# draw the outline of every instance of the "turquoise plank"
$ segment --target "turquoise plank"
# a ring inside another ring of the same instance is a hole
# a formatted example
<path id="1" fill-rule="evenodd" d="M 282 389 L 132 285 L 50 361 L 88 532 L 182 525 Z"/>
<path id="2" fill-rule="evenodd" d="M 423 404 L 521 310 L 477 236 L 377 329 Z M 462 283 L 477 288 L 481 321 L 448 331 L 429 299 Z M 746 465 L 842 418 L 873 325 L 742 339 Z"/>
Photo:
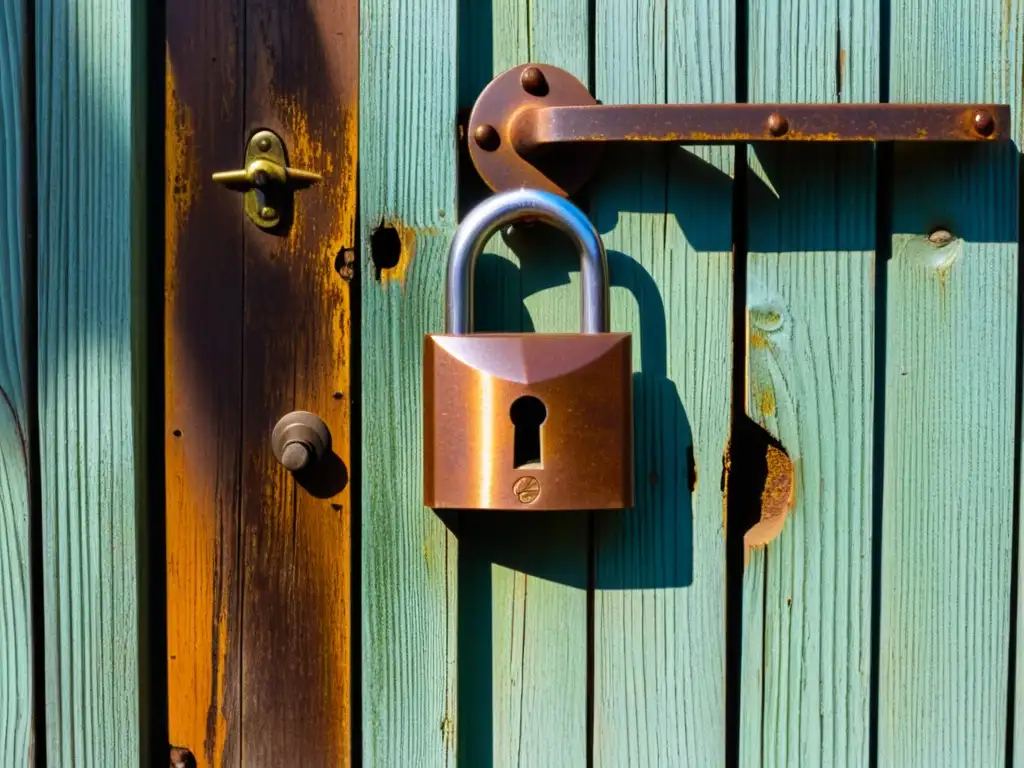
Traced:
<path id="1" fill-rule="evenodd" d="M 613 330 L 633 332 L 637 506 L 629 512 L 596 515 L 594 622 L 594 764 L 601 766 L 723 765 L 725 761 L 725 558 L 722 474 L 730 420 L 731 354 L 731 147 L 616 147 L 608 152 L 601 178 L 590 187 L 592 214 L 605 239 L 611 261 Z M 605 103 L 734 102 L 735 4 L 708 0 L 598 0 L 596 7 L 595 96 Z"/>
<path id="2" fill-rule="evenodd" d="M 892 257 L 887 274 L 884 477 L 879 690 L 879 765 L 997 765 L 1006 760 L 1014 469 L 1015 349 L 1018 297 L 1018 156 L 1016 147 L 897 147 L 894 164 Z M 890 95 L 893 101 L 1008 101 L 1014 110 L 1012 137 L 1020 141 L 1022 10 L 1021 0 L 906 0 L 892 6 Z"/>
<path id="3" fill-rule="evenodd" d="M 794 465 L 795 497 L 781 531 L 768 541 L 757 541 L 745 568 L 741 703 L 741 765 L 863 765 L 868 762 L 871 634 L 871 582 L 875 229 L 875 173 L 872 147 L 766 147 L 749 154 L 747 318 L 747 414 L 781 444 Z M 814 0 L 752 0 L 749 9 L 749 85 L 751 102 L 861 102 L 878 100 L 879 23 L 877 3 L 856 0 L 828 5 Z"/>
<path id="4" fill-rule="evenodd" d="M 133 90 L 133 30 L 143 6 L 130 0 L 93 0 L 81 3 L 41 0 L 35 4 L 37 101 L 39 393 L 46 674 L 46 740 L 48 765 L 65 766 L 104 762 L 117 765 L 137 765 L 140 751 L 138 614 L 133 409 L 132 226 L 145 194 L 135 186 L 133 171 L 142 149 L 134 140 L 133 114 L 142 95 Z"/>
<path id="5" fill-rule="evenodd" d="M 22 224 L 23 199 L 22 195 L 24 136 L 23 125 L 25 8 L 23 2 L 7 2 L 0 6 L 0 51 L 7 55 L 0 55 L 0 167 L 5 168 L 0 184 L 0 765 L 28 765 L 32 730 L 32 660 L 29 572 L 29 514 L 28 439 L 33 426 L 26 421 L 24 353 L 24 307 L 23 284 L 25 235 Z"/>
<path id="6" fill-rule="evenodd" d="M 456 0 L 363 0 L 360 6 L 360 200 L 362 328 L 362 609 L 363 761 L 366 766 L 440 766 L 454 763 L 457 737 L 456 661 L 458 545 L 440 518 L 422 505 L 422 427 L 421 366 L 423 333 L 441 331 L 446 253 L 456 218 Z M 380 227 L 392 227 L 401 247 L 397 255 L 385 246 L 389 238 L 378 237 L 377 265 L 373 260 L 374 231 Z"/>
<path id="7" fill-rule="evenodd" d="M 587 651 L 587 565 L 589 521 L 586 514 L 484 515 L 463 516 L 460 527 L 459 647 L 460 763 L 468 765 L 564 766 L 583 765 L 586 759 Z M 471 107 L 482 88 L 497 74 L 528 61 L 563 67 L 586 82 L 589 65 L 587 0 L 461 0 L 459 22 L 459 106 Z M 579 323 L 578 259 L 562 238 L 543 227 L 521 229 L 509 237 L 493 236 L 482 256 L 476 278 L 477 320 L 480 330 L 576 331 Z M 490 190 L 472 186 L 470 169 L 465 167 L 459 181 L 463 210 L 486 196 Z"/>

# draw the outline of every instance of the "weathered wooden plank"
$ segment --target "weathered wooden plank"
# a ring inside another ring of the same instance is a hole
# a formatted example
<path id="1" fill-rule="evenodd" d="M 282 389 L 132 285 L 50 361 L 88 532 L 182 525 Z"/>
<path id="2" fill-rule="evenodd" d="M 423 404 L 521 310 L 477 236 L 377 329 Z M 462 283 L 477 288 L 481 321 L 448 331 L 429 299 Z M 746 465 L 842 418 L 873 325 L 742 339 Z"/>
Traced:
<path id="1" fill-rule="evenodd" d="M 246 222 L 242 426 L 242 752 L 245 765 L 341 766 L 350 764 L 350 544 L 352 511 L 349 474 L 351 304 L 347 266 L 355 247 L 358 1 L 319 0 L 282 4 L 273 0 L 248 0 L 246 7 L 245 102 L 246 138 L 262 128 L 282 136 L 291 166 L 321 172 L 323 181 L 294 195 L 294 220 L 286 234 L 268 233 Z M 293 477 L 276 462 L 269 439 L 276 420 L 295 409 L 319 414 L 331 431 L 333 451 L 306 478 Z"/>
<path id="2" fill-rule="evenodd" d="M 23 214 L 28 203 L 23 194 L 26 169 L 25 100 L 26 5 L 21 2 L 7 2 L 0 9 L 0 49 L 7 53 L 0 57 L 0 164 L 6 170 L 0 185 L 0 650 L 0 765 L 26 765 L 29 761 L 33 731 L 32 634 L 30 607 L 29 483 L 28 443 L 35 426 L 27 422 L 25 353 L 26 331 L 24 283 L 27 250 Z"/>
<path id="3" fill-rule="evenodd" d="M 587 572 L 589 525 L 587 514 L 519 515 L 464 515 L 460 525 L 459 652 L 459 760 L 474 765 L 582 765 L 586 758 L 587 650 Z M 493 76 L 528 60 L 562 67 L 586 81 L 589 64 L 587 1 L 583 0 L 462 0 L 458 24 L 460 53 L 459 82 L 460 108 L 470 108 L 481 90 Z M 565 241 L 544 227 L 528 232 L 521 227 L 512 238 L 493 237 L 482 257 L 477 273 L 477 321 L 479 330 L 518 330 L 576 331 L 579 326 L 578 258 Z M 489 193 L 473 182 L 471 166 L 464 157 L 459 192 L 464 211 Z"/>
<path id="4" fill-rule="evenodd" d="M 441 330 L 446 254 L 456 217 L 455 139 L 456 99 L 456 0 L 429 0 L 412 4 L 395 0 L 364 0 L 360 7 L 360 199 L 362 330 L 362 550 L 363 760 L 369 766 L 453 764 L 456 744 L 457 541 L 439 517 L 422 506 L 422 334 Z"/>
<path id="5" fill-rule="evenodd" d="M 241 765 L 240 570 L 238 543 L 240 500 L 243 298 L 243 224 L 245 220 L 238 195 L 213 183 L 211 173 L 238 166 L 243 154 L 241 2 L 218 2 L 169 3 L 166 10 L 165 241 L 165 412 L 164 434 L 166 479 L 168 729 L 170 744 L 189 749 L 201 764 L 217 768 Z"/>
<path id="6" fill-rule="evenodd" d="M 1000 765 L 1006 757 L 1011 555 L 1014 474 L 1015 347 L 1018 292 L 1018 156 L 1016 146 L 958 148 L 897 148 L 894 161 L 892 258 L 887 273 L 884 480 L 879 690 L 879 765 Z M 1016 0 L 949 1 L 907 0 L 892 7 L 890 96 L 893 101 L 993 101 L 1010 103 L 1014 113 L 1013 138 L 1020 142 L 1022 16 L 1024 4 Z"/>
<path id="7" fill-rule="evenodd" d="M 594 765 L 723 765 L 725 758 L 725 550 L 721 474 L 730 418 L 731 344 L 731 148 L 617 148 L 606 159 L 604 174 L 591 189 L 592 213 L 611 256 L 613 330 L 632 330 L 637 370 L 634 380 L 637 505 L 629 513 L 596 515 L 594 651 Z M 734 102 L 735 7 L 712 0 L 601 0 L 596 4 L 596 97 L 605 103 Z"/>
<path id="8" fill-rule="evenodd" d="M 110 764 L 131 765 L 139 761 L 138 612 L 136 541 L 134 406 L 145 408 L 144 392 L 133 403 L 131 306 L 133 229 L 144 217 L 145 191 L 135 188 L 133 171 L 142 151 L 132 120 L 135 100 L 143 95 L 132 86 L 145 81 L 133 68 L 133 41 L 142 46 L 146 37 L 132 34 L 143 6 L 128 0 L 100 0 L 80 5 L 46 0 L 35 3 L 36 31 L 38 222 L 38 356 L 43 556 L 43 585 L 46 667 L 46 736 L 48 765 L 66 765 L 93 761 L 98 754 Z"/>
<path id="9" fill-rule="evenodd" d="M 783 446 L 794 466 L 794 500 L 782 528 L 769 540 L 748 541 L 756 547 L 744 572 L 745 622 L 743 629 L 741 759 L 743 765 L 863 765 L 868 763 L 870 674 L 875 218 L 874 152 L 870 147 L 767 147 L 749 154 L 747 317 L 747 414 Z M 749 89 L 751 102 L 868 102 L 878 100 L 879 22 L 877 4 L 858 0 L 836 5 L 807 0 L 754 1 L 749 8 Z"/>

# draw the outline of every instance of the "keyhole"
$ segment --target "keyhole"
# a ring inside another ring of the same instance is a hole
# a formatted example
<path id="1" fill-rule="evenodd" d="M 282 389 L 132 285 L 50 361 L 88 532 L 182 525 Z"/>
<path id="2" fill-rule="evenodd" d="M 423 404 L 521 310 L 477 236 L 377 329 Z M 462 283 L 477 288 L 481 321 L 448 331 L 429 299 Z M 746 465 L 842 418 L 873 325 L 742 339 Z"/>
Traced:
<path id="1" fill-rule="evenodd" d="M 510 409 L 510 417 L 514 427 L 514 468 L 542 468 L 541 439 L 541 426 L 546 419 L 547 413 L 546 407 L 538 398 L 531 396 L 522 396 L 513 402 Z"/>

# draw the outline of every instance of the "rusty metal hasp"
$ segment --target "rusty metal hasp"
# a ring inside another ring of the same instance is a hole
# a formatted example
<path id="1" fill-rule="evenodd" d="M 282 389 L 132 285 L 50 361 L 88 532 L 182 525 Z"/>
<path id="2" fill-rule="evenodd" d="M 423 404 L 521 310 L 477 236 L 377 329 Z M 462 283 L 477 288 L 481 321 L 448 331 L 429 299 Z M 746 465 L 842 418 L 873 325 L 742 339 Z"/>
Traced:
<path id="1" fill-rule="evenodd" d="M 468 127 L 470 155 L 481 177 L 495 191 L 529 186 L 566 196 L 573 193 L 593 175 L 603 146 L 611 142 L 660 142 L 684 144 L 771 142 L 993 142 L 1007 139 L 1011 111 L 1008 105 L 984 104 L 720 104 L 599 105 L 583 83 L 564 70 L 543 64 L 523 64 L 498 76 L 482 91 L 471 113 Z"/>

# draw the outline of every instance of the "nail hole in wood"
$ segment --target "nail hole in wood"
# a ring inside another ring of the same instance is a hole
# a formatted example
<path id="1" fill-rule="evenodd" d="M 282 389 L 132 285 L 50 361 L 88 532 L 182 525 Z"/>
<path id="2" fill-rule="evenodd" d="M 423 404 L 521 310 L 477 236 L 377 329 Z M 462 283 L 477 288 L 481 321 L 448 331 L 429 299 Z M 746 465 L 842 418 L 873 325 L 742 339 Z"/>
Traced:
<path id="1" fill-rule="evenodd" d="M 401 239 L 397 230 L 390 226 L 380 226 L 373 230 L 371 237 L 371 256 L 375 269 L 376 280 L 380 283 L 383 270 L 395 268 L 399 263 L 401 255 Z"/>

